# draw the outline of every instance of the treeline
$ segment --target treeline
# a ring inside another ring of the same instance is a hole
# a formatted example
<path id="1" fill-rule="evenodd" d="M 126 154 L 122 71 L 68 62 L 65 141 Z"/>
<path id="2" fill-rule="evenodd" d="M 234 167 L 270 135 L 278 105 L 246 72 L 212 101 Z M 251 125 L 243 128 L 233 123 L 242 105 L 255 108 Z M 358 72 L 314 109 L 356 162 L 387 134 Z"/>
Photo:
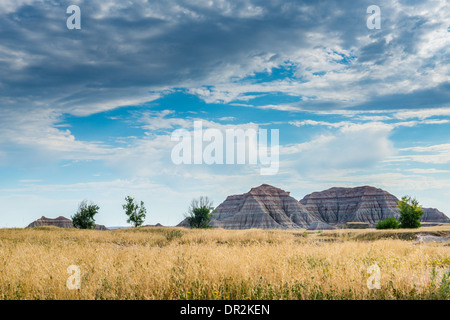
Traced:
<path id="1" fill-rule="evenodd" d="M 79 205 L 78 210 L 71 218 L 74 227 L 81 229 L 95 229 L 95 216 L 98 212 L 100 208 L 99 206 L 92 202 L 88 202 L 87 200 L 83 200 Z M 125 199 L 126 203 L 122 205 L 126 215 L 128 216 L 127 223 L 131 224 L 133 227 L 137 227 L 142 226 L 145 220 L 147 211 L 142 200 L 139 205 L 134 199 L 128 195 Z"/>

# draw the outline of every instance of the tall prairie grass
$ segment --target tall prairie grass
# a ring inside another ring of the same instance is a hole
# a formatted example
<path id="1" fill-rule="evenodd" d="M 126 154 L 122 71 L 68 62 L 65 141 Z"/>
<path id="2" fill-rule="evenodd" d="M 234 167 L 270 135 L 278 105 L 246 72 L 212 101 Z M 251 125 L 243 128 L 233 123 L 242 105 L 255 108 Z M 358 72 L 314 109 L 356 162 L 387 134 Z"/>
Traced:
<path id="1" fill-rule="evenodd" d="M 220 229 L 192 230 L 177 228 L 147 228 L 107 231 L 64 229 L 46 227 L 33 229 L 0 229 L 0 299 L 227 299 L 237 300 L 246 299 L 450 299 L 450 281 L 446 272 L 450 267 L 450 245 L 443 243 L 421 243 L 402 239 L 420 231 L 368 231 L 364 230 L 315 232 L 272 230 L 224 230 Z M 79 266 L 81 273 L 81 290 L 69 290 L 66 284 L 68 277 L 67 268 L 71 265 Z M 369 289 L 367 285 L 370 275 L 366 270 L 375 263 L 380 267 L 381 289 Z M 425 228 L 437 233 L 450 232 L 450 228 Z"/>

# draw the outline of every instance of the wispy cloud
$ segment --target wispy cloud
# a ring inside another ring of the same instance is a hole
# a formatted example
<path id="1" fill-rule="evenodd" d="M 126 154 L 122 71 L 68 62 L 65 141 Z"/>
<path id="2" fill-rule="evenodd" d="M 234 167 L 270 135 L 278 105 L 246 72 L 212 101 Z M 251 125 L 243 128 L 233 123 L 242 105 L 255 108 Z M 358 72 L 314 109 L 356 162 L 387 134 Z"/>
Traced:
<path id="1" fill-rule="evenodd" d="M 450 163 L 450 144 L 442 144 L 438 145 L 424 146 L 419 146 L 403 148 L 399 150 L 410 154 L 405 155 L 401 155 L 394 157 L 389 161 L 398 162 L 403 162 L 410 161 L 429 164 L 446 164 Z"/>

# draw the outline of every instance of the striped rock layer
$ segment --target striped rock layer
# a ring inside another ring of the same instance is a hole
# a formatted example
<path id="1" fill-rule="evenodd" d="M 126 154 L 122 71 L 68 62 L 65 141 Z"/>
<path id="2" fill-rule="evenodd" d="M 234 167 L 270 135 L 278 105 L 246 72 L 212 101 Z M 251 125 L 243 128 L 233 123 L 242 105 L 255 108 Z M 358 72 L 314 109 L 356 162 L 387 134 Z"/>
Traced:
<path id="1" fill-rule="evenodd" d="M 448 217 L 443 213 L 437 209 L 433 208 L 424 208 L 424 214 L 421 219 L 422 222 L 431 222 L 446 223 L 450 223 L 450 218 Z"/>
<path id="2" fill-rule="evenodd" d="M 341 225 L 350 222 L 366 222 L 373 226 L 379 221 L 393 216 L 399 218 L 399 210 L 397 206 L 399 199 L 393 195 L 383 190 L 369 186 L 363 186 L 352 188 L 333 188 L 320 192 L 315 192 L 306 196 L 300 201 L 310 213 L 320 220 L 331 225 Z M 444 214 L 436 209 L 424 208 L 424 214 L 421 220 L 423 222 L 433 222 L 450 223 L 450 219 Z"/>
<path id="3" fill-rule="evenodd" d="M 45 226 L 54 226 L 62 228 L 74 228 L 73 225 L 72 220 L 69 219 L 61 216 L 54 219 L 48 218 L 47 218 L 43 216 L 41 218 L 34 221 L 28 225 L 28 228 L 38 227 Z M 96 224 L 95 227 L 96 230 L 107 230 L 106 226 Z"/>
<path id="4" fill-rule="evenodd" d="M 216 212 L 213 213 L 210 225 L 214 227 L 218 227 L 228 229 L 248 229 L 252 228 L 271 229 L 288 229 L 307 228 L 312 222 L 317 221 L 295 198 L 291 197 L 289 193 L 281 189 L 265 184 L 258 187 L 253 188 L 246 194 L 228 196 L 226 200 L 216 208 Z M 189 226 L 186 218 L 178 226 Z"/>

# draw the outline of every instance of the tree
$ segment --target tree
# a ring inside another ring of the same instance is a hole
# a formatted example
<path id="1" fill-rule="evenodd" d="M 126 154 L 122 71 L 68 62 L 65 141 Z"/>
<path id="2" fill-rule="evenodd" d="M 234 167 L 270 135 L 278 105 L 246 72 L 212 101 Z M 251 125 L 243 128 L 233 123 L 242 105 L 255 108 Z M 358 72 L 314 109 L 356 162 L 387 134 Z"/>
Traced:
<path id="1" fill-rule="evenodd" d="M 139 206 L 135 201 L 134 203 L 134 198 L 127 196 L 125 199 L 126 203 L 122 206 L 125 211 L 126 215 L 130 218 L 127 219 L 127 223 L 131 223 L 134 227 L 138 227 L 142 225 L 144 221 L 146 216 L 146 212 L 147 212 L 143 201 L 141 201 Z"/>
<path id="2" fill-rule="evenodd" d="M 189 208 L 187 218 L 191 228 L 212 228 L 209 224 L 210 220 L 212 216 L 212 212 L 214 212 L 213 202 L 208 199 L 210 198 L 201 196 L 201 197 L 197 199 L 193 199 Z"/>
<path id="3" fill-rule="evenodd" d="M 399 220 L 401 228 L 418 228 L 421 226 L 420 219 L 424 213 L 424 211 L 416 199 L 412 199 L 408 196 L 404 196 L 399 202 L 397 206 L 400 211 L 400 215 Z"/>
<path id="4" fill-rule="evenodd" d="M 83 200 L 80 204 L 77 213 L 71 217 L 73 224 L 74 228 L 85 229 L 95 229 L 95 221 L 94 216 L 99 212 L 99 207 L 92 202 L 88 203 L 87 200 Z"/>
<path id="5" fill-rule="evenodd" d="M 389 217 L 384 220 L 381 220 L 377 223 L 376 228 L 377 229 L 397 229 L 401 226 L 395 217 Z"/>

